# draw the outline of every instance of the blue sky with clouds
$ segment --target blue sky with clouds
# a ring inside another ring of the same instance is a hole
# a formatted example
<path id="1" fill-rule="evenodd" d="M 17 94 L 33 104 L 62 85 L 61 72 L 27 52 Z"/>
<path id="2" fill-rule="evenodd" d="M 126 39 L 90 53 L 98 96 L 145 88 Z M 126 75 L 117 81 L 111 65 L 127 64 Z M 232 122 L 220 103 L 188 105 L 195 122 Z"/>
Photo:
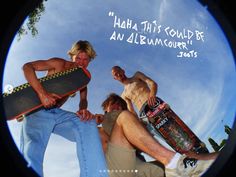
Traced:
<path id="1" fill-rule="evenodd" d="M 21 67 L 26 62 L 39 59 L 47 59 L 51 57 L 60 57 L 70 60 L 66 53 L 73 43 L 80 39 L 91 41 L 98 55 L 88 68 L 93 76 L 89 87 L 89 109 L 93 112 L 101 113 L 101 103 L 109 92 L 122 93 L 122 87 L 118 82 L 113 80 L 110 72 L 112 65 L 120 65 L 126 69 L 126 73 L 129 77 L 138 70 L 144 72 L 159 84 L 158 96 L 168 102 L 172 108 L 207 145 L 211 152 L 212 150 L 208 143 L 208 138 L 211 137 L 219 143 L 224 138 L 228 138 L 224 131 L 224 125 L 233 126 L 236 105 L 235 100 L 236 77 L 234 59 L 230 47 L 224 34 L 214 18 L 210 15 L 206 7 L 201 6 L 197 1 L 190 1 L 178 0 L 172 1 L 164 0 L 108 1 L 97 0 L 95 4 L 93 0 L 50 0 L 45 3 L 46 9 L 37 26 L 39 33 L 34 39 L 31 35 L 24 36 L 20 41 L 14 40 L 9 52 L 5 69 L 3 86 L 9 84 L 17 86 L 26 82 Z M 75 144 L 67 141 L 60 137 L 52 135 L 48 147 L 45 158 L 45 177 L 60 176 L 74 177 L 78 176 L 79 170 L 75 152 Z M 15 142 L 19 146 L 20 123 L 9 120 L 8 124 Z M 78 96 L 67 101 L 63 108 L 72 111 L 76 111 L 78 107 Z M 155 45 L 147 44 L 154 40 L 158 41 Z M 46 73 L 38 73 L 39 78 Z M 124 38 L 117 39 L 118 35 Z M 179 46 L 173 47 L 178 42 Z"/>

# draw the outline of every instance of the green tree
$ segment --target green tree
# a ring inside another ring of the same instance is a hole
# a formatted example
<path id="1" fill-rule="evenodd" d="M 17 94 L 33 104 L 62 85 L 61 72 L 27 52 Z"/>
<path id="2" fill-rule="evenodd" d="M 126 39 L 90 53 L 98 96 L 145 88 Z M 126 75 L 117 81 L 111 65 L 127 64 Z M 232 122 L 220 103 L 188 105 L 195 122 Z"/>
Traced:
<path id="1" fill-rule="evenodd" d="M 26 20 L 26 24 L 25 22 L 24 25 L 22 25 L 18 31 L 17 36 L 19 41 L 22 37 L 22 36 L 28 34 L 29 31 L 34 38 L 38 33 L 38 31 L 36 27 L 36 23 L 39 21 L 42 15 L 45 10 L 45 7 L 44 3 L 48 0 L 42 0 L 42 2 L 31 12 Z"/>
<path id="2" fill-rule="evenodd" d="M 223 139 L 220 144 L 220 147 L 224 147 L 227 141 L 226 139 Z"/>
<path id="3" fill-rule="evenodd" d="M 225 132 L 229 135 L 232 129 L 227 125 L 223 126 L 225 127 Z"/>
<path id="4" fill-rule="evenodd" d="M 212 138 L 208 138 L 208 140 L 212 147 L 215 151 L 220 151 L 225 145 L 227 141 L 227 139 L 223 139 L 220 144 L 219 146 Z M 227 125 L 224 126 L 225 130 L 225 133 L 229 135 L 232 129 Z"/>
<path id="5" fill-rule="evenodd" d="M 214 151 L 218 152 L 219 151 L 221 147 L 211 138 L 208 138 L 208 140 L 214 150 Z"/>

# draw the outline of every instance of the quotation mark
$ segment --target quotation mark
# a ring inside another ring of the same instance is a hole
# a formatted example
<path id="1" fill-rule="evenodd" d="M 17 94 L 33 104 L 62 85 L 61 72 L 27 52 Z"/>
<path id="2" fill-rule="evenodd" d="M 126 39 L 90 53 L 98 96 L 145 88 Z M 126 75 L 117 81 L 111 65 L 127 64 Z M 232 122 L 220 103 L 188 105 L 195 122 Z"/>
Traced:
<path id="1" fill-rule="evenodd" d="M 109 15 L 110 16 L 114 16 L 114 12 L 111 12 L 110 10 Z"/>

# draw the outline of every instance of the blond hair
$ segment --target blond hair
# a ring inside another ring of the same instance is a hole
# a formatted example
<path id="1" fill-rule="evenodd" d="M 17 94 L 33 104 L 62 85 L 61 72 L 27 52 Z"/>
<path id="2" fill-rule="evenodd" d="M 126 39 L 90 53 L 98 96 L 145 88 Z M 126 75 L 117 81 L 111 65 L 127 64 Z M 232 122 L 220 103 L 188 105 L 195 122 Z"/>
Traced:
<path id="1" fill-rule="evenodd" d="M 87 54 L 91 60 L 95 58 L 97 55 L 94 49 L 93 48 L 93 47 L 88 41 L 84 40 L 79 40 L 79 41 L 73 44 L 71 48 L 67 53 L 70 57 L 72 60 L 72 56 L 77 55 L 79 53 L 83 52 L 87 53 Z"/>

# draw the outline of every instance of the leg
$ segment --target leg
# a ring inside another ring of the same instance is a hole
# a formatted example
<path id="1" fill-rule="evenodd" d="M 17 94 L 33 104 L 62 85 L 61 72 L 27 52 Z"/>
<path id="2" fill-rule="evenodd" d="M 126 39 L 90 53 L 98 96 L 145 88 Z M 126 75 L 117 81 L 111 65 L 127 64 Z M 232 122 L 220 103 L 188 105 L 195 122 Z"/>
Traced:
<path id="1" fill-rule="evenodd" d="M 165 169 L 165 171 L 166 177 L 172 177 L 181 176 L 186 177 L 199 177 L 203 175 L 208 169 L 212 164 L 215 161 L 213 160 L 197 160 L 193 158 L 190 158 L 185 155 L 183 155 L 176 161 L 176 165 L 175 166 L 171 168 L 167 166 Z"/>
<path id="2" fill-rule="evenodd" d="M 164 164 L 165 165 L 169 163 L 169 162 L 175 154 L 175 152 L 169 150 L 163 146 L 153 138 L 150 134 L 142 125 L 135 116 L 131 113 L 127 111 L 123 111 L 118 117 L 111 136 L 111 142 L 115 143 L 116 144 L 124 145 L 129 148 L 132 148 L 132 144 L 133 145 L 145 152 Z"/>
<path id="3" fill-rule="evenodd" d="M 109 142 L 108 145 L 106 154 L 106 158 L 110 173 L 109 174 L 110 177 L 124 177 L 122 176 L 129 177 L 136 177 L 137 172 L 136 165 L 136 158 L 135 149 L 131 149 L 113 144 Z"/>
<path id="4" fill-rule="evenodd" d="M 75 141 L 77 148 L 77 155 L 79 160 L 80 168 L 80 177 L 108 177 L 106 163 L 97 127 L 95 120 L 88 121 L 86 122 L 80 121 L 79 117 L 76 114 L 59 109 L 57 111 L 60 116 L 58 116 L 57 124 L 53 132 L 66 138 L 71 141 Z"/>
<path id="5" fill-rule="evenodd" d="M 146 130 L 135 117 L 133 114 L 127 111 L 123 111 L 119 116 L 114 127 L 111 137 L 113 141 L 121 144 L 123 139 L 123 145 L 126 145 L 128 141 L 130 144 L 126 147 L 133 145 L 145 152 L 164 164 L 166 168 L 166 176 L 168 177 L 192 175 L 198 176 L 204 173 L 209 167 L 217 156 L 217 154 L 204 154 L 199 155 L 195 154 L 194 157 L 200 159 L 205 159 L 201 160 L 192 159 L 183 154 L 183 156 L 179 155 L 174 152 L 169 150 L 163 146 L 149 134 Z M 119 137 L 120 135 L 120 139 L 116 142 L 115 137 Z"/>
<path id="6" fill-rule="evenodd" d="M 187 156 L 191 158 L 195 158 L 201 160 L 213 160 L 217 158 L 219 154 L 219 152 L 206 153 L 204 152 L 205 153 L 200 153 L 198 154 L 194 152 L 190 151 L 186 153 Z"/>
<path id="7" fill-rule="evenodd" d="M 92 120 L 88 122 L 83 122 L 81 121 L 76 117 L 75 121 L 74 121 L 76 129 L 75 132 L 74 130 L 77 144 L 77 152 L 79 156 L 81 164 L 82 169 L 84 169 L 83 174 L 87 174 L 84 176 L 91 177 L 95 177 L 93 176 L 100 177 L 108 177 L 107 170 L 107 168 L 105 158 L 103 151 L 102 146 L 97 127 L 95 120 Z"/>
<path id="8" fill-rule="evenodd" d="M 21 134 L 21 138 L 20 149 L 24 157 L 28 163 L 28 166 L 32 167 L 40 176 L 43 176 L 43 159 L 50 135 L 54 126 L 55 122 L 52 118 L 50 112 L 45 110 L 41 110 L 41 111 L 35 113 L 28 116 L 23 120 Z"/>
<path id="9" fill-rule="evenodd" d="M 133 114 L 128 111 L 123 111 L 119 116 L 113 129 L 113 131 L 111 137 L 111 141 L 115 141 L 115 143 L 123 143 L 123 145 L 127 144 L 127 147 L 133 145 L 150 155 L 154 158 L 159 161 L 165 165 L 168 164 L 175 154 L 175 152 L 168 149 L 162 145 L 155 139 L 149 133 L 136 118 Z M 191 154 L 191 156 L 198 159 L 207 160 L 215 159 L 216 158 L 218 154 L 213 154 L 209 153 L 211 154 L 200 154 L 202 155 L 195 154 Z"/>

